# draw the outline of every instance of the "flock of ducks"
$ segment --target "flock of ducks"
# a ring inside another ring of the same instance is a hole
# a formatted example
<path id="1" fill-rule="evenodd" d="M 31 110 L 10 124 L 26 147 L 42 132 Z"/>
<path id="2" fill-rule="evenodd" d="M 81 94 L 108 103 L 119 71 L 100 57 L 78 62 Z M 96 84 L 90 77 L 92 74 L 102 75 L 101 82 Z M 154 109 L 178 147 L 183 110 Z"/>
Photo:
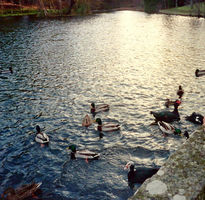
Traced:
<path id="1" fill-rule="evenodd" d="M 179 88 L 177 92 L 177 94 L 179 97 L 180 98 L 174 101 L 170 101 L 168 98 L 164 105 L 168 108 L 170 105 L 174 105 L 174 109 L 172 112 L 168 111 L 163 111 L 157 112 L 151 111 L 150 113 L 154 116 L 155 120 L 156 121 L 152 124 L 158 124 L 158 125 L 164 136 L 165 136 L 168 134 L 182 135 L 181 132 L 181 130 L 177 128 L 170 124 L 171 122 L 178 121 L 180 120 L 180 116 L 178 110 L 179 105 L 181 104 L 181 100 L 184 93 L 184 92 L 181 86 L 179 86 Z M 185 119 L 194 123 L 203 124 L 203 116 L 194 112 L 192 115 L 186 117 Z M 189 136 L 189 135 L 187 131 L 186 132 L 185 130 L 184 135 L 188 140 Z"/>
<path id="2" fill-rule="evenodd" d="M 179 97 L 180 98 L 175 101 L 171 101 L 168 99 L 165 104 L 166 107 L 169 107 L 170 105 L 174 105 L 174 109 L 172 112 L 168 111 L 155 112 L 151 111 L 150 113 L 154 115 L 155 121 L 153 124 L 158 124 L 158 125 L 164 136 L 167 134 L 172 134 L 172 133 L 176 135 L 181 135 L 181 130 L 177 128 L 176 128 L 170 124 L 169 123 L 180 120 L 180 116 L 178 110 L 178 108 L 181 103 L 181 99 L 184 93 L 184 92 L 181 86 L 179 86 L 179 88 L 177 92 L 177 94 Z M 199 113 L 194 112 L 189 116 L 187 116 L 184 118 L 188 121 L 192 122 L 192 123 L 201 125 L 205 124 L 205 117 Z M 189 136 L 189 135 L 187 131 L 186 132 L 185 130 L 184 135 L 188 140 Z"/>
<path id="3" fill-rule="evenodd" d="M 153 124 L 157 124 L 165 137 L 168 133 L 169 134 L 181 135 L 181 130 L 177 128 L 170 124 L 171 122 L 180 120 L 180 116 L 178 110 L 178 108 L 181 103 L 181 99 L 184 93 L 184 91 L 180 85 L 177 94 L 179 97 L 179 99 L 172 101 L 168 98 L 164 105 L 168 108 L 173 105 L 174 109 L 172 112 L 168 111 L 158 111 L 160 112 L 153 111 L 149 112 L 154 116 L 155 120 Z M 134 169 L 134 164 L 132 161 L 125 164 L 125 169 L 129 169 L 128 176 L 128 183 L 131 188 L 134 188 L 134 183 L 138 183 L 140 184 L 157 172 L 160 168 L 140 168 Z M 33 195 L 39 188 L 42 183 L 33 183 L 31 184 L 23 185 L 23 186 L 15 190 L 13 188 L 9 188 L 5 190 L 1 197 L 8 200 L 25 199 Z M 97 123 L 97 129 L 102 135 L 102 132 L 116 131 L 120 129 L 120 125 L 116 123 L 104 123 L 103 125 L 101 118 L 93 119 L 88 115 L 83 118 L 82 126 L 89 127 L 93 123 Z M 76 145 L 72 144 L 67 149 L 71 150 L 71 159 L 82 158 L 87 159 L 91 159 L 91 160 L 99 158 L 100 154 L 86 150 L 77 151 Z M 38 124 L 36 127 L 36 132 L 35 141 L 43 145 L 49 143 L 49 138 L 46 133 L 41 132 L 40 126 Z M 110 108 L 108 104 L 103 104 L 95 105 L 95 103 L 91 103 L 90 111 L 94 118 L 97 113 L 101 112 L 108 111 Z M 193 112 L 190 116 L 186 116 L 185 119 L 191 122 L 205 126 L 205 117 L 200 114 Z M 197 77 L 205 75 L 205 70 L 196 70 L 195 74 Z M 0 75 L 1 74 L 13 73 L 13 69 L 11 67 L 6 71 L 0 71 Z M 188 140 L 189 136 L 187 131 L 185 131 L 184 135 Z"/>
<path id="4" fill-rule="evenodd" d="M 167 108 L 172 105 L 174 106 L 174 110 L 172 111 L 161 111 L 155 112 L 157 111 L 153 111 L 149 112 L 154 116 L 155 122 L 151 124 L 156 124 L 160 127 L 159 128 L 165 137 L 166 136 L 170 134 L 181 135 L 182 137 L 181 130 L 177 128 L 170 124 L 171 123 L 175 121 L 179 121 L 180 120 L 180 116 L 178 110 L 178 108 L 182 101 L 182 97 L 184 93 L 184 91 L 180 85 L 177 92 L 178 97 L 180 98 L 174 101 L 170 101 L 168 98 L 165 104 Z M 159 169 L 160 168 L 142 168 L 144 169 L 139 168 L 135 169 L 134 167 L 134 163 L 131 161 L 126 164 L 125 169 L 126 169 L 130 170 L 128 174 L 128 183 L 131 189 L 132 188 L 134 187 L 134 183 L 142 183 L 148 178 L 155 174 Z M 205 117 L 200 114 L 193 112 L 190 116 L 186 116 L 186 118 L 185 119 L 196 124 L 203 125 L 203 129 L 205 132 Z M 187 131 L 185 131 L 183 135 L 184 136 L 188 139 L 189 135 Z M 205 75 L 205 70 L 201 70 L 200 76 Z M 198 76 L 196 77 L 199 77 L 199 72 L 200 71 L 196 72 Z"/>

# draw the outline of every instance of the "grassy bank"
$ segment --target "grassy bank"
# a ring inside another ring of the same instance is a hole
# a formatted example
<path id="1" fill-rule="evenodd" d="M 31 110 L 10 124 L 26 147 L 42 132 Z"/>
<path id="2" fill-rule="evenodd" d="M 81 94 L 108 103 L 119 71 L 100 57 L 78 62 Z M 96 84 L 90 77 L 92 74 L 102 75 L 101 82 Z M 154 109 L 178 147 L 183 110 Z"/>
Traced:
<path id="1" fill-rule="evenodd" d="M 18 10 L 18 9 L 13 10 L 11 9 L 7 9 L 2 12 L 0 12 L 0 17 L 7 17 L 24 16 L 35 16 L 40 17 L 45 16 L 45 12 L 42 10 L 37 9 L 33 8 L 28 8 L 30 9 L 25 8 L 27 9 L 22 9 Z M 50 9 L 46 9 L 46 15 L 49 16 L 62 16 L 66 14 L 67 12 L 67 10 L 65 9 L 60 10 Z"/>
<path id="2" fill-rule="evenodd" d="M 185 6 L 174 8 L 162 10 L 159 11 L 159 13 L 166 14 L 175 15 L 192 16 L 201 17 L 205 17 L 205 3 L 200 3 L 202 4 L 194 4 L 194 5 L 192 9 L 190 5 L 186 6 Z"/>
<path id="3" fill-rule="evenodd" d="M 39 13 L 39 11 L 34 9 L 31 9 L 27 10 L 29 9 L 21 10 L 13 10 L 7 9 L 9 10 L 6 10 L 2 12 L 0 12 L 0 17 L 3 17 L 16 16 L 32 15 L 38 15 Z"/>

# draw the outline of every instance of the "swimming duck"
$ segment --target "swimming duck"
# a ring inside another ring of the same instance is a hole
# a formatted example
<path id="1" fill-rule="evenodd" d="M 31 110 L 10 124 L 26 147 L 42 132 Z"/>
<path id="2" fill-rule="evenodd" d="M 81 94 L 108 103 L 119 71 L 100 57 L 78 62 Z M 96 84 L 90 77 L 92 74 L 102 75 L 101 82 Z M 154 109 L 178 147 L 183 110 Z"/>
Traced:
<path id="1" fill-rule="evenodd" d="M 170 106 L 175 104 L 176 101 L 180 106 L 181 102 L 181 101 L 177 99 L 178 100 L 172 101 L 169 99 L 167 99 L 165 103 L 165 105 L 168 109 L 169 107 Z"/>
<path id="2" fill-rule="evenodd" d="M 98 117 L 95 121 L 98 123 L 97 130 L 101 132 L 101 131 L 108 132 L 116 131 L 120 129 L 120 125 L 116 123 L 108 123 L 102 124 L 102 120 L 99 118 Z"/>
<path id="3" fill-rule="evenodd" d="M 73 144 L 71 145 L 66 149 L 70 149 L 71 151 L 71 159 L 75 159 L 79 158 L 89 160 L 95 160 L 99 158 L 100 154 L 98 153 L 93 152 L 89 150 L 76 150 L 76 145 Z"/>
<path id="4" fill-rule="evenodd" d="M 168 111 L 155 112 L 153 111 L 149 112 L 155 117 L 155 120 L 156 122 L 161 121 L 167 122 L 169 123 L 175 121 L 179 121 L 180 119 L 179 112 L 178 114 L 178 109 L 179 103 L 176 101 L 175 100 L 174 109 L 172 112 Z"/>
<path id="5" fill-rule="evenodd" d="M 179 97 L 181 99 L 184 93 L 184 90 L 183 90 L 181 85 L 180 85 L 178 90 L 177 93 L 177 94 Z"/>
<path id="6" fill-rule="evenodd" d="M 38 190 L 42 183 L 30 183 L 32 184 L 28 184 L 24 185 L 21 187 L 15 190 L 16 189 L 10 188 L 6 189 L 3 194 L 3 196 L 2 194 L 3 199 L 12 200 L 23 200 L 28 198 L 29 197 L 34 196 L 34 193 Z"/>
<path id="7" fill-rule="evenodd" d="M 200 114 L 193 112 L 190 116 L 186 116 L 185 118 L 186 120 L 194 123 L 194 124 L 198 124 L 202 125 L 203 123 L 204 116 L 203 116 Z"/>
<path id="8" fill-rule="evenodd" d="M 125 167 L 124 169 L 126 168 L 131 171 L 128 172 L 128 183 L 131 188 L 135 187 L 134 186 L 134 183 L 141 184 L 148 178 L 152 177 L 159 169 L 158 167 L 153 168 L 143 167 L 139 167 L 135 168 L 133 162 L 128 162 Z"/>
<path id="9" fill-rule="evenodd" d="M 165 137 L 165 134 L 175 134 L 176 135 L 181 134 L 181 130 L 177 128 L 176 128 L 170 124 L 162 121 L 159 121 L 157 122 L 159 127 Z"/>
<path id="10" fill-rule="evenodd" d="M 205 70 L 202 70 L 196 69 L 195 74 L 196 77 L 199 77 L 205 75 Z"/>
<path id="11" fill-rule="evenodd" d="M 9 74 L 9 73 L 13 74 L 13 70 L 12 67 L 9 67 L 9 70 L 1 71 L 0 70 L 0 74 Z"/>
<path id="12" fill-rule="evenodd" d="M 104 111 L 108 111 L 109 109 L 109 105 L 107 104 L 101 104 L 96 106 L 95 103 L 91 103 L 91 108 L 90 112 L 93 114 L 97 114 L 96 113 Z"/>
<path id="13" fill-rule="evenodd" d="M 41 127 L 37 125 L 36 128 L 37 133 L 36 134 L 35 141 L 42 144 L 49 143 L 49 138 L 46 134 L 41 132 L 40 128 Z"/>
<path id="14" fill-rule="evenodd" d="M 166 134 L 171 134 L 183 136 L 185 136 L 188 140 L 189 136 L 189 135 L 187 131 L 185 131 L 183 135 L 182 134 L 181 130 L 177 128 L 176 128 L 170 124 L 162 121 L 158 121 L 158 125 L 164 136 L 166 136 Z"/>
<path id="15" fill-rule="evenodd" d="M 83 118 L 82 125 L 82 126 L 87 127 L 89 127 L 93 122 L 93 120 L 89 117 L 91 116 L 87 115 Z"/>

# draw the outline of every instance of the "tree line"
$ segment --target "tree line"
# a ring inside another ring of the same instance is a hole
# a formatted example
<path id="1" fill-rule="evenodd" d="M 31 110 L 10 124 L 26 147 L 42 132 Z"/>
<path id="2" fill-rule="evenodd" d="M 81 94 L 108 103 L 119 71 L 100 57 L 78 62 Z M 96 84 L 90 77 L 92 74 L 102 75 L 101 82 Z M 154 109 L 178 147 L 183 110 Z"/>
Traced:
<path id="1" fill-rule="evenodd" d="M 156 12 L 160 9 L 165 9 L 189 4 L 192 8 L 197 5 L 200 11 L 200 2 L 204 2 L 204 0 L 0 0 L 0 10 L 4 10 L 8 9 L 13 10 L 17 9 L 18 10 L 22 10 L 29 7 L 43 12 L 44 15 L 48 15 L 50 11 L 56 11 L 60 14 L 69 14 L 76 15 L 82 14 L 82 15 L 91 13 L 95 10 L 107 10 L 115 8 L 126 7 L 135 7 L 149 13 Z"/>
<path id="2" fill-rule="evenodd" d="M 30 7 L 33 8 L 38 9 L 44 12 L 45 15 L 47 15 L 48 10 L 56 10 L 61 11 L 66 14 L 74 13 L 79 14 L 88 14 L 92 12 L 94 10 L 99 10 L 116 8 L 125 6 L 132 7 L 140 5 L 143 0 L 0 0 L 0 8 L 1 10 L 10 9 L 22 9 Z"/>

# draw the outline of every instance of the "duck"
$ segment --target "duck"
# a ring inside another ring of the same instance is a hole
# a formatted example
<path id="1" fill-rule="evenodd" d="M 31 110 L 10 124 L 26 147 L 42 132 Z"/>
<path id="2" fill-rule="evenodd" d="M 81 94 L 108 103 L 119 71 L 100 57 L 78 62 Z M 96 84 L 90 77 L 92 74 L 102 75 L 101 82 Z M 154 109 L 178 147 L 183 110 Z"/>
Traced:
<path id="1" fill-rule="evenodd" d="M 37 133 L 36 134 L 35 141 L 39 143 L 44 144 L 49 143 L 49 137 L 44 133 L 42 133 L 39 125 L 37 125 L 36 128 Z"/>
<path id="2" fill-rule="evenodd" d="M 196 77 L 199 77 L 205 75 L 205 70 L 202 70 L 196 69 L 195 74 Z"/>
<path id="3" fill-rule="evenodd" d="M 95 105 L 95 103 L 91 103 L 91 107 L 90 111 L 93 115 L 94 114 L 104 111 L 108 111 L 109 109 L 109 105 L 107 104 L 103 104 Z"/>
<path id="4" fill-rule="evenodd" d="M 134 183 L 141 184 L 147 179 L 151 177 L 155 174 L 157 173 L 160 168 L 158 167 L 150 168 L 152 167 L 139 167 L 135 168 L 134 164 L 135 163 L 131 161 L 126 164 L 124 169 L 125 169 L 129 170 L 128 175 L 128 185 L 132 188 L 134 187 Z"/>
<path id="5" fill-rule="evenodd" d="M 193 122 L 191 123 L 202 125 L 203 123 L 204 116 L 201 115 L 201 114 L 194 112 L 189 116 L 187 116 L 184 118 L 188 121 Z"/>
<path id="6" fill-rule="evenodd" d="M 186 137 L 187 140 L 189 138 L 189 134 L 188 131 L 185 131 L 183 135 L 181 131 L 181 130 L 168 123 L 161 121 L 156 122 L 158 123 L 159 128 L 162 132 L 164 136 L 171 134 L 178 135 Z"/>
<path id="7" fill-rule="evenodd" d="M 0 70 L 0 74 L 9 74 L 9 73 L 13 74 L 13 70 L 12 67 L 9 67 L 9 70 L 1 71 Z"/>
<path id="8" fill-rule="evenodd" d="M 94 122 L 88 114 L 85 114 L 87 115 L 83 118 L 82 125 L 82 126 L 87 127 L 88 127 Z"/>
<path id="9" fill-rule="evenodd" d="M 3 199 L 10 200 L 23 200 L 28 198 L 35 195 L 33 194 L 38 190 L 42 183 L 40 182 L 38 183 L 33 183 L 24 185 L 17 189 L 16 190 L 12 188 L 9 188 L 4 191 L 3 196 L 2 194 Z"/>
<path id="10" fill-rule="evenodd" d="M 97 129 L 99 132 L 103 132 L 101 131 L 105 132 L 109 132 L 116 131 L 120 130 L 120 125 L 117 123 L 108 123 L 102 124 L 102 122 L 101 118 L 98 118 L 94 121 L 98 123 Z"/>
<path id="11" fill-rule="evenodd" d="M 162 121 L 158 121 L 157 123 L 159 127 L 159 128 L 162 132 L 164 136 L 167 134 L 174 134 L 176 135 L 181 134 L 181 130 L 177 128 L 176 128 L 172 125 L 168 123 Z"/>
<path id="12" fill-rule="evenodd" d="M 184 93 L 184 90 L 183 90 L 181 85 L 180 85 L 178 90 L 177 93 L 177 94 L 179 97 L 181 99 Z"/>
<path id="13" fill-rule="evenodd" d="M 180 106 L 181 102 L 179 99 L 178 99 L 174 101 L 170 100 L 171 99 L 166 99 L 165 105 L 168 109 L 169 107 L 170 106 L 175 104 L 176 101 Z"/>
<path id="14" fill-rule="evenodd" d="M 152 114 L 155 118 L 155 122 L 162 121 L 170 123 L 171 122 L 175 121 L 179 121 L 180 119 L 179 113 L 178 110 L 179 103 L 176 101 L 175 100 L 174 106 L 174 110 L 172 112 L 168 111 L 164 111 L 158 112 L 151 111 L 150 114 Z"/>
<path id="15" fill-rule="evenodd" d="M 79 158 L 89 160 L 97 160 L 100 156 L 100 154 L 95 152 L 93 152 L 89 150 L 77 150 L 77 148 L 75 144 L 71 144 L 73 145 L 70 145 L 67 149 L 71 150 L 71 154 L 70 155 L 72 160 Z"/>

